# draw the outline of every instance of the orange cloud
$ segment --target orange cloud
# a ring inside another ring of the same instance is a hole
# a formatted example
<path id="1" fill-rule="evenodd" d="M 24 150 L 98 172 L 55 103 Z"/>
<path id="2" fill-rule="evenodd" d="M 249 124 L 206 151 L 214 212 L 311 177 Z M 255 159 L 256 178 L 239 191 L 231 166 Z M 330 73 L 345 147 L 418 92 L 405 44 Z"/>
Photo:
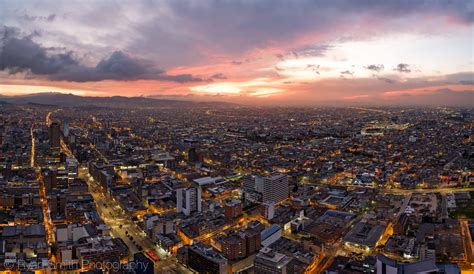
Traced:
<path id="1" fill-rule="evenodd" d="M 59 93 L 79 95 L 86 96 L 107 96 L 108 94 L 104 92 L 96 91 L 92 91 L 76 89 L 69 89 L 50 86 L 26 85 L 0 85 L 1 94 L 3 95 L 12 96 L 39 93 L 54 92 Z"/>
<path id="2" fill-rule="evenodd" d="M 347 96 L 342 98 L 345 100 L 352 100 L 364 98 L 368 98 L 370 96 L 367 94 L 360 94 L 362 95 Z"/>
<path id="3" fill-rule="evenodd" d="M 286 91 L 284 89 L 272 88 L 260 88 L 258 89 L 257 89 L 253 92 L 249 93 L 250 96 L 262 97 L 264 98 L 280 94 Z"/>

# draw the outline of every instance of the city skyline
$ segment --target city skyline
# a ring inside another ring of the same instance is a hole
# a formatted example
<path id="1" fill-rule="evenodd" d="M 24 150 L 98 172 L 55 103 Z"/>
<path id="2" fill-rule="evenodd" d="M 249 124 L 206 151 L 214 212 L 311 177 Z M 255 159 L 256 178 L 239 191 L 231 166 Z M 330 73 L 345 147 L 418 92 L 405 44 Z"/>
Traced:
<path id="1" fill-rule="evenodd" d="M 330 2 L 320 1 L 106 1 L 85 5 L 81 2 L 33 1 L 5 1 L 1 15 L 0 94 L 8 96 L 44 92 L 58 92 L 86 96 L 147 96 L 157 98 L 204 101 L 225 101 L 243 104 L 275 105 L 354 104 L 358 103 L 377 104 L 471 105 L 474 99 L 473 42 L 473 3 L 469 1 L 342 1 Z"/>
<path id="2" fill-rule="evenodd" d="M 474 0 L 445 0 L 3 0 L 0 11 L 0 273 L 163 274 L 189 273 L 296 274 L 455 274 L 474 273 Z"/>
<path id="3" fill-rule="evenodd" d="M 474 265 L 474 237 L 473 108 L 445 107 L 362 107 L 260 108 L 230 104 L 171 102 L 150 104 L 137 99 L 105 98 L 95 101 L 66 96 L 72 103 L 62 106 L 56 104 L 62 100 L 58 95 L 37 103 L 22 101 L 0 102 L 0 244 L 0 272 L 27 270 L 38 272 L 69 270 L 78 273 L 281 273 L 315 274 L 332 273 L 426 273 L 449 274 L 471 273 Z"/>

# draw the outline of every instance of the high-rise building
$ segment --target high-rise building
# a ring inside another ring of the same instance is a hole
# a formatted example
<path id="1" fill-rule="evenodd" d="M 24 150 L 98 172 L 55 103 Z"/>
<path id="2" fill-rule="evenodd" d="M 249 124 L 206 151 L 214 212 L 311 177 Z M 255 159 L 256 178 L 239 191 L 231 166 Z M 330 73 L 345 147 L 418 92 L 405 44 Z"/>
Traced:
<path id="1" fill-rule="evenodd" d="M 201 151 L 194 147 L 193 147 L 188 150 L 188 162 L 196 163 L 205 161 L 204 160 L 204 155 Z"/>
<path id="2" fill-rule="evenodd" d="M 234 200 L 227 201 L 224 205 L 224 213 L 226 221 L 229 222 L 233 220 L 242 215 L 242 203 L 240 200 L 232 199 Z"/>
<path id="3" fill-rule="evenodd" d="M 201 187 L 190 187 L 183 189 L 176 189 L 177 205 L 177 213 L 182 212 L 186 215 L 190 215 L 194 211 L 200 212 L 202 211 L 201 192 Z"/>
<path id="4" fill-rule="evenodd" d="M 257 252 L 258 252 L 261 246 L 261 242 L 260 231 L 256 229 L 253 229 L 249 228 L 244 232 L 246 243 L 246 250 L 247 256 L 248 256 Z"/>
<path id="5" fill-rule="evenodd" d="M 405 233 L 407 230 L 409 221 L 409 217 L 406 213 L 402 213 L 399 217 L 393 228 L 394 230 L 394 234 L 405 234 Z"/>
<path id="6" fill-rule="evenodd" d="M 222 255 L 231 261 L 238 260 L 246 257 L 247 255 L 247 251 L 245 235 L 236 233 L 225 237 L 222 241 Z"/>
<path id="7" fill-rule="evenodd" d="M 205 245 L 201 243 L 197 243 L 193 245 L 187 246 L 187 257 L 186 261 L 188 266 L 195 271 L 202 273 L 215 273 L 222 274 L 227 273 L 227 265 L 228 267 L 227 259 L 218 252 L 211 247 Z"/>
<path id="8" fill-rule="evenodd" d="M 288 198 L 289 193 L 288 186 L 288 175 L 279 173 L 275 173 L 265 177 L 257 176 L 255 179 L 256 190 L 262 194 L 262 200 L 266 203 L 270 202 L 279 203 Z"/>
<path id="9" fill-rule="evenodd" d="M 60 146 L 60 140 L 61 128 L 59 123 L 57 122 L 52 122 L 49 129 L 50 147 L 53 148 L 59 148 Z"/>
<path id="10" fill-rule="evenodd" d="M 52 193 L 51 192 L 52 190 L 57 188 L 58 183 L 56 171 L 50 170 L 51 169 L 47 169 L 42 171 L 42 176 L 44 184 L 46 194 Z"/>
<path id="11" fill-rule="evenodd" d="M 68 137 L 69 135 L 69 124 L 68 122 L 64 122 L 63 125 L 63 133 L 64 137 Z"/>
<path id="12" fill-rule="evenodd" d="M 64 192 L 54 191 L 54 192 L 50 194 L 47 198 L 51 214 L 56 214 L 61 215 L 65 214 L 66 208 L 66 196 Z"/>
<path id="13" fill-rule="evenodd" d="M 141 178 L 134 178 L 132 182 L 132 187 L 133 191 L 140 200 L 143 198 L 143 186 L 144 180 Z"/>
<path id="14" fill-rule="evenodd" d="M 271 274 L 276 274 L 280 273 L 285 274 L 294 273 L 294 267 L 292 258 L 283 254 L 275 252 L 269 248 L 263 248 L 257 255 L 255 260 L 254 267 L 254 273 Z"/>

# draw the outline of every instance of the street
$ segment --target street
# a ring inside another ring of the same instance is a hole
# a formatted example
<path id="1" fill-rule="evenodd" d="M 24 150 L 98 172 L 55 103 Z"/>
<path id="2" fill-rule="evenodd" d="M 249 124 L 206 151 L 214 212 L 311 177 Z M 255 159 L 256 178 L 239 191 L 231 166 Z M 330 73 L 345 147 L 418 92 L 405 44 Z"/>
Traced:
<path id="1" fill-rule="evenodd" d="M 79 177 L 87 182 L 90 192 L 93 197 L 96 204 L 97 210 L 103 220 L 110 227 L 112 236 L 121 238 L 129 248 L 130 256 L 131 258 L 134 253 L 140 252 L 138 247 L 141 247 L 143 251 L 150 249 L 155 251 L 160 256 L 161 260 L 157 263 L 155 261 L 155 272 L 158 271 L 161 273 L 189 273 L 189 271 L 177 263 L 176 259 L 168 253 L 154 244 L 147 236 L 143 230 L 134 223 L 130 217 L 125 214 L 116 200 L 110 195 L 89 175 L 86 167 L 81 167 L 79 170 Z"/>

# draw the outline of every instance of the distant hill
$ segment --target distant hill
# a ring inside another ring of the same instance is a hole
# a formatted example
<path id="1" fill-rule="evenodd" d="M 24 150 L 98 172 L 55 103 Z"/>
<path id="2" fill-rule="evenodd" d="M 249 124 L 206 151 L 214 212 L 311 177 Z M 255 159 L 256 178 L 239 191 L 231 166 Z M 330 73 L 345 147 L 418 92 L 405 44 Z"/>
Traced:
<path id="1" fill-rule="evenodd" d="M 121 96 L 103 97 L 79 96 L 71 94 L 56 93 L 50 92 L 52 93 L 41 93 L 13 96 L 6 96 L 0 95 L 0 101 L 15 104 L 32 104 L 68 107 L 93 106 L 101 107 L 122 108 L 162 108 L 185 107 L 199 107 L 216 106 L 216 102 L 198 102 L 178 100 L 158 99 L 147 97 L 129 97 Z M 231 106 L 234 105 L 230 103 L 218 102 L 218 106 Z"/>

